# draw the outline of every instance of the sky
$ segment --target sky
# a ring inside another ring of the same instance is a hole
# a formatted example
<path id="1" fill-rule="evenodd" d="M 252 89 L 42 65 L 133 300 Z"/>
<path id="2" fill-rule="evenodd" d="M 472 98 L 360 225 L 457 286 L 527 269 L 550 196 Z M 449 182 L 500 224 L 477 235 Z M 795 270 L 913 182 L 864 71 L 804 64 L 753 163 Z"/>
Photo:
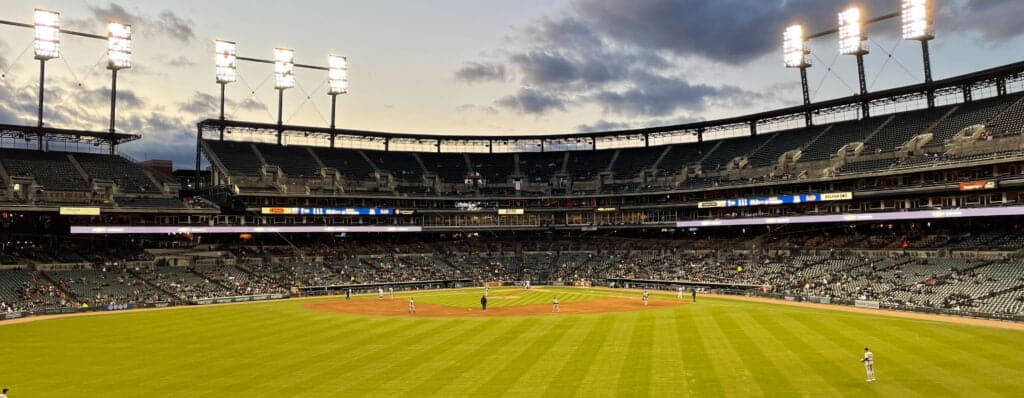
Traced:
<path id="1" fill-rule="evenodd" d="M 521 134 L 566 133 L 648 127 L 733 116 L 799 104 L 801 100 L 798 72 L 782 67 L 781 32 L 790 23 L 803 23 L 811 33 L 836 27 L 836 13 L 852 3 L 844 0 L 527 0 L 506 1 L 460 0 L 292 1 L 234 0 L 118 1 L 4 0 L 0 19 L 30 23 L 34 7 L 60 11 L 64 28 L 103 34 L 108 20 L 130 23 L 135 30 L 133 68 L 118 73 L 118 131 L 143 135 L 142 139 L 118 148 L 134 159 L 171 159 L 177 167 L 188 167 L 194 158 L 196 121 L 217 116 L 219 86 L 214 82 L 213 40 L 237 41 L 239 56 L 270 59 L 273 47 L 293 47 L 297 63 L 326 65 L 327 54 L 346 55 L 349 60 L 350 92 L 338 98 L 337 127 L 380 131 L 501 136 Z M 1024 6 L 1021 0 L 936 0 L 935 39 L 931 42 L 933 75 L 937 79 L 1022 60 L 1024 33 L 1018 22 Z M 61 59 L 47 62 L 46 117 L 49 126 L 103 130 L 107 129 L 110 81 L 103 41 L 63 35 Z M 31 57 L 32 29 L 0 26 L 0 123 L 34 124 L 39 64 Z M 922 82 L 920 45 L 899 38 L 899 20 L 895 19 L 868 26 L 870 52 L 865 61 L 869 91 Z M 239 62 L 240 81 L 227 86 L 227 118 L 275 123 L 277 106 L 270 65 Z M 811 40 L 810 90 L 814 101 L 851 95 L 857 86 L 854 57 L 836 55 L 835 35 Z M 330 98 L 326 93 L 326 71 L 297 70 L 298 86 L 285 92 L 284 117 L 287 124 L 329 126 Z M 868 16 L 899 11 L 900 0 L 861 0 Z"/>

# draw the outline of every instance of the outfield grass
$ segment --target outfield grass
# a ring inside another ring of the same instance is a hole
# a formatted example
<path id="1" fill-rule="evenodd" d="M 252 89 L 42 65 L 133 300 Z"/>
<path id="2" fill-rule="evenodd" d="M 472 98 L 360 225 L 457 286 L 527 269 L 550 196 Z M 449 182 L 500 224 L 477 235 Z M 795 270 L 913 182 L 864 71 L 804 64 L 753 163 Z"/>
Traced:
<path id="1" fill-rule="evenodd" d="M 0 385 L 12 388 L 10 397 L 326 397 L 375 395 L 388 396 L 677 396 L 870 397 L 1018 396 L 1024 387 L 1023 332 L 944 323 L 703 297 L 696 305 L 625 313 L 496 318 L 375 317 L 324 313 L 303 309 L 303 301 L 283 301 L 66 318 L 0 326 Z M 491 299 L 492 305 L 521 305 L 532 299 L 547 303 L 553 291 L 565 305 L 603 295 L 623 295 L 616 292 L 564 288 L 524 293 L 519 289 L 492 290 L 491 296 L 521 296 L 517 299 Z M 478 304 L 481 289 L 467 291 L 423 292 L 416 301 L 470 307 Z M 865 345 L 875 352 L 878 383 L 867 384 L 859 358 Z"/>

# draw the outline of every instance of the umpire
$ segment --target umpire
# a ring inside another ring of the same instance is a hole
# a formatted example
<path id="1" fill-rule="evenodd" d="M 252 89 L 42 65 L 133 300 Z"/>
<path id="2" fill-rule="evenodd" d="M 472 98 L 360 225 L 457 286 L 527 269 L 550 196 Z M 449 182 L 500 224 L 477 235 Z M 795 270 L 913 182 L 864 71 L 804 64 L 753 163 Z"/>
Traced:
<path id="1" fill-rule="evenodd" d="M 481 306 L 483 311 L 486 311 L 487 305 L 487 298 L 485 294 L 484 296 L 482 296 L 480 300 Z"/>

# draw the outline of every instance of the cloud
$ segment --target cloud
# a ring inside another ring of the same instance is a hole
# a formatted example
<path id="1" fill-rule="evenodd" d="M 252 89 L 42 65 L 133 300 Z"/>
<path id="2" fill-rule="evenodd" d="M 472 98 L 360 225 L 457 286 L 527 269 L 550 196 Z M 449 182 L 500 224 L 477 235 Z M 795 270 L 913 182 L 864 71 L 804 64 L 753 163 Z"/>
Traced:
<path id="1" fill-rule="evenodd" d="M 1020 37 L 1024 32 L 1020 26 L 1020 15 L 1024 14 L 1024 2 L 1017 0 L 949 0 L 942 3 L 938 10 L 936 17 L 936 28 L 942 35 L 942 29 L 949 27 L 955 31 L 978 33 L 985 42 L 1001 42 Z"/>
<path id="2" fill-rule="evenodd" d="M 197 91 L 194 91 L 192 95 L 188 100 L 177 103 L 178 111 L 191 117 L 198 119 L 202 119 L 219 116 L 220 98 L 214 95 Z M 225 112 L 228 113 L 238 110 L 244 110 L 249 111 L 262 109 L 265 107 L 251 97 L 239 102 L 226 97 L 225 102 Z"/>
<path id="3" fill-rule="evenodd" d="M 500 112 L 497 109 L 491 106 L 483 106 L 471 104 L 464 104 L 456 107 L 455 110 L 458 112 L 478 112 L 488 114 L 496 114 Z"/>
<path id="4" fill-rule="evenodd" d="M 601 119 L 591 124 L 581 124 L 576 126 L 575 130 L 582 133 L 593 132 L 602 132 L 620 130 L 625 130 L 631 128 L 631 123 L 611 121 Z"/>
<path id="5" fill-rule="evenodd" d="M 565 111 L 567 108 L 567 102 L 563 99 L 555 95 L 545 93 L 533 88 L 523 87 L 518 90 L 515 94 L 508 95 L 495 101 L 495 105 L 499 107 L 515 111 L 522 114 L 527 114 L 542 115 L 553 110 Z"/>
<path id="6" fill-rule="evenodd" d="M 504 81 L 506 78 L 506 69 L 504 65 L 484 62 L 466 62 L 460 69 L 455 72 L 455 79 L 467 83 L 479 83 L 497 81 Z"/>
<path id="7" fill-rule="evenodd" d="M 164 60 L 163 63 L 165 65 L 177 68 L 185 68 L 195 66 L 196 64 L 195 62 L 183 56 L 177 56 L 172 58 Z"/>
<path id="8" fill-rule="evenodd" d="M 68 26 L 77 29 L 94 29 L 98 26 L 104 26 L 110 21 L 116 21 L 131 24 L 136 32 L 146 35 L 163 36 L 184 43 L 188 43 L 195 39 L 194 22 L 190 19 L 181 17 L 169 10 L 160 11 L 154 17 L 131 11 L 116 3 L 110 3 L 105 6 L 87 5 L 90 15 L 87 19 L 67 19 Z"/>

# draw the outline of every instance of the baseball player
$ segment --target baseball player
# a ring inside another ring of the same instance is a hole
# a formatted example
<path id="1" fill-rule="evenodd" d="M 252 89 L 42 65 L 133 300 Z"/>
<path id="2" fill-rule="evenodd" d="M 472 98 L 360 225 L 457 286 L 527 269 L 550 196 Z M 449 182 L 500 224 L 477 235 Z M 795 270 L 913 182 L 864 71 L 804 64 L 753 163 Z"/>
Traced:
<path id="1" fill-rule="evenodd" d="M 409 314 L 411 315 L 415 315 L 416 311 L 415 302 L 414 304 L 414 299 L 410 297 L 409 304 Z"/>
<path id="2" fill-rule="evenodd" d="M 484 297 L 487 297 L 489 294 L 489 286 L 486 286 L 485 284 L 485 290 Z"/>
<path id="3" fill-rule="evenodd" d="M 559 302 L 557 298 L 558 297 L 553 297 L 552 305 L 553 303 L 552 312 L 558 313 L 559 311 Z"/>
<path id="4" fill-rule="evenodd" d="M 351 300 L 351 296 L 352 292 L 351 289 L 347 289 L 346 292 L 346 300 Z"/>
<path id="5" fill-rule="evenodd" d="M 864 363 L 864 364 L 867 375 L 867 382 L 873 382 L 876 380 L 873 368 L 873 353 L 866 347 L 864 350 L 864 355 L 860 362 Z"/>
<path id="6" fill-rule="evenodd" d="M 389 292 L 391 300 L 392 299 L 394 298 L 394 289 L 393 287 L 389 287 Z"/>
<path id="7" fill-rule="evenodd" d="M 677 290 L 677 298 L 681 300 L 683 299 L 683 288 L 681 287 L 680 286 Z"/>
<path id="8" fill-rule="evenodd" d="M 642 295 L 642 299 L 644 306 L 647 306 L 648 305 L 649 297 L 649 293 L 646 288 L 645 288 Z"/>
<path id="9" fill-rule="evenodd" d="M 380 286 L 378 289 L 378 300 L 382 300 L 384 297 L 384 292 L 382 288 Z"/>
<path id="10" fill-rule="evenodd" d="M 486 311 L 487 305 L 487 296 L 485 292 L 485 295 L 481 297 L 480 304 L 481 302 L 482 311 Z"/>

